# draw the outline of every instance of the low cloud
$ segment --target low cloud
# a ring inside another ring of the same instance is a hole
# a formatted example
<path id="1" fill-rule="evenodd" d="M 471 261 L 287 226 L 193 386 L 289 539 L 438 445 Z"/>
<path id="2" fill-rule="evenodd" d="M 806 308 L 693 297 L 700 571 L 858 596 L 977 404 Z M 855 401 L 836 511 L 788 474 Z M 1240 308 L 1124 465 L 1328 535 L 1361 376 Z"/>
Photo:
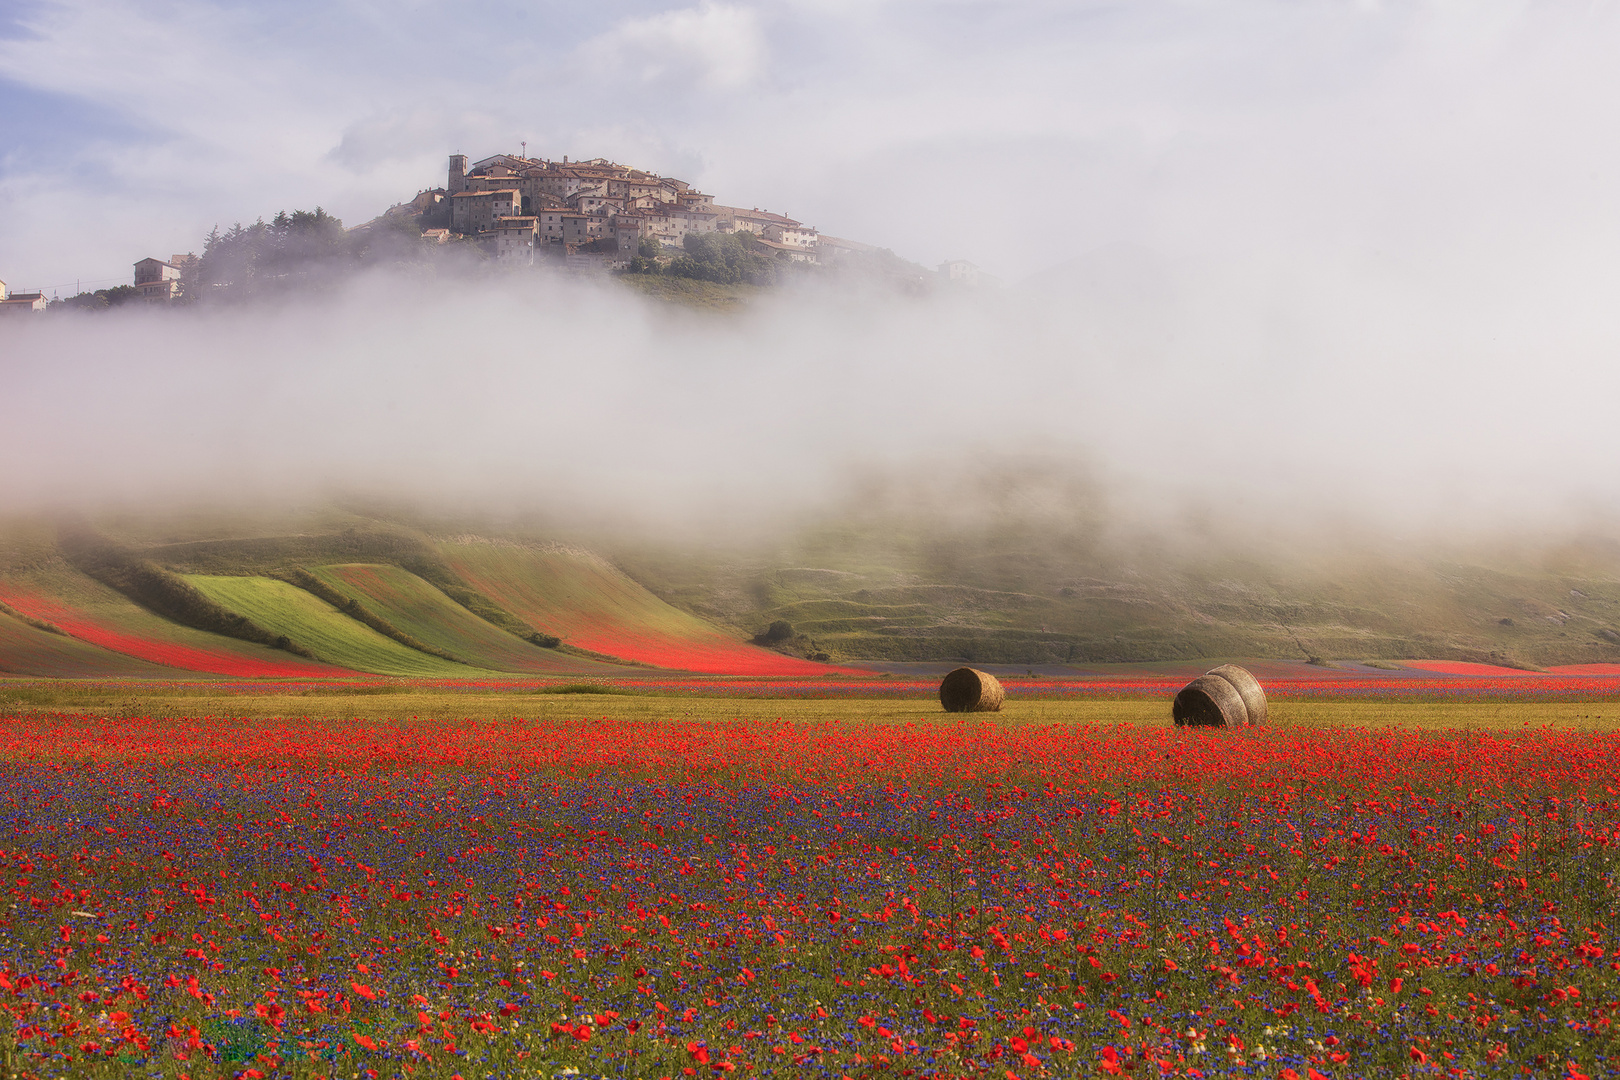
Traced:
<path id="1" fill-rule="evenodd" d="M 790 288 L 738 315 L 703 315 L 644 301 L 616 283 L 591 284 L 545 274 L 460 281 L 373 275 L 320 298 L 223 310 L 117 312 L 9 328 L 0 421 L 9 441 L 0 504 L 12 509 L 233 500 L 307 501 L 362 493 L 567 522 L 612 520 L 662 528 L 791 519 L 840 502 L 872 477 L 928 477 L 919 491 L 985 472 L 1087 476 L 1117 509 L 1172 529 L 1190 513 L 1274 522 L 1279 531 L 1332 526 L 1433 532 L 1558 527 L 1620 509 L 1607 404 L 1620 397 L 1620 375 L 1601 365 L 1620 343 L 1613 320 L 1569 318 L 1552 327 L 1525 322 L 1508 304 L 1489 311 L 1404 297 L 1399 287 L 1346 294 L 1303 282 L 1274 313 L 1255 301 L 1276 283 L 1187 278 L 1176 267 L 1141 267 L 1128 306 L 1084 264 L 1037 290 L 948 291 L 918 298 L 836 283 Z M 1449 325 L 1442 337 L 1415 318 L 1420 307 Z"/>

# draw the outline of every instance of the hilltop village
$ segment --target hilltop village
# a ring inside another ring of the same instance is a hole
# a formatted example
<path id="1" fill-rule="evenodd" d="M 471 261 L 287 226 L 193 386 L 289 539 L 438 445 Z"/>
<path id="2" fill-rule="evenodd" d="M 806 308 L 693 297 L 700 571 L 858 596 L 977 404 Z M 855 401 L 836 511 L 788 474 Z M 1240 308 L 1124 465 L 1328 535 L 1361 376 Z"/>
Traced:
<path id="1" fill-rule="evenodd" d="M 317 208 L 208 236 L 202 253 L 143 258 L 133 265 L 133 283 L 63 298 L 47 298 L 44 290 L 10 293 L 0 280 L 0 316 L 37 313 L 56 307 L 85 308 L 183 302 L 244 289 L 254 279 L 286 279 L 319 262 L 328 268 L 340 257 L 360 262 L 380 251 L 396 259 L 427 256 L 434 249 L 508 267 L 547 265 L 569 272 L 590 274 L 659 272 L 710 278 L 724 259 L 732 280 L 775 276 L 776 267 L 886 261 L 915 277 L 972 286 L 988 280 L 971 262 L 943 262 L 933 274 L 874 246 L 827 235 L 787 214 L 723 204 L 684 181 L 598 158 L 574 162 L 500 153 L 469 164 L 466 154 L 450 155 L 445 186 L 426 189 L 371 221 L 349 228 Z"/>
<path id="2" fill-rule="evenodd" d="M 538 160 L 502 154 L 469 165 L 465 155 L 450 156 L 446 188 L 420 193 L 409 207 L 439 225 L 425 233 L 446 239 L 452 235 L 482 239 L 497 261 L 531 263 L 538 257 L 575 258 L 605 269 L 626 269 L 642 251 L 644 240 L 655 240 L 660 247 L 680 248 L 687 236 L 748 232 L 756 244 L 794 262 L 813 262 L 870 246 L 820 236 L 815 228 L 783 214 L 719 204 L 687 183 L 598 158 L 581 162 Z"/>

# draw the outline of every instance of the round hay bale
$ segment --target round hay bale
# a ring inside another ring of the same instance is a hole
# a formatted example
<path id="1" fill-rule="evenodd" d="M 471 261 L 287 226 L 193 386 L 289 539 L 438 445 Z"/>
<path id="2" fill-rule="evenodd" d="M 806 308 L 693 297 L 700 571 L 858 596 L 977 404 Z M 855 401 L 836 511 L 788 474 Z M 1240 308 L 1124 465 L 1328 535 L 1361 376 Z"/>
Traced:
<path id="1" fill-rule="evenodd" d="M 945 710 L 950 712 L 1000 711 L 1005 695 L 1004 689 L 994 676 L 976 669 L 964 667 L 953 670 L 944 677 L 939 688 L 940 699 Z"/>
<path id="2" fill-rule="evenodd" d="M 1206 674 L 1223 678 L 1234 686 L 1243 700 L 1246 708 L 1248 724 L 1265 724 L 1267 717 L 1267 700 L 1262 687 L 1253 674 L 1238 665 L 1224 664 L 1210 670 Z"/>
<path id="3" fill-rule="evenodd" d="M 1233 727 L 1243 725 L 1247 719 L 1247 711 L 1242 697 L 1232 683 L 1218 676 L 1206 674 L 1193 680 L 1177 694 L 1173 702 L 1172 715 L 1177 726 L 1212 727 Z"/>

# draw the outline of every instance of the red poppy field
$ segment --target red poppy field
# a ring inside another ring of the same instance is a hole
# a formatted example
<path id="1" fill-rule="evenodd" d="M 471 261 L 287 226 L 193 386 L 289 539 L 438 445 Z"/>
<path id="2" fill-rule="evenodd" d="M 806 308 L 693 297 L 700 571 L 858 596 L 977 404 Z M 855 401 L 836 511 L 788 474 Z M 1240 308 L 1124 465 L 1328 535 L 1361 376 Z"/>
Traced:
<path id="1" fill-rule="evenodd" d="M 21 1076 L 796 1076 L 1611 1076 L 1619 962 L 1611 931 L 1620 807 L 1614 775 L 1620 735 L 1547 726 L 1488 734 L 1340 725 L 1201 734 L 1158 724 L 1049 723 L 1017 718 L 861 718 L 862 702 L 699 720 L 648 699 L 592 702 L 592 715 L 470 721 L 183 718 L 44 713 L 0 720 L 8 895 L 0 957 L 0 1062 Z"/>

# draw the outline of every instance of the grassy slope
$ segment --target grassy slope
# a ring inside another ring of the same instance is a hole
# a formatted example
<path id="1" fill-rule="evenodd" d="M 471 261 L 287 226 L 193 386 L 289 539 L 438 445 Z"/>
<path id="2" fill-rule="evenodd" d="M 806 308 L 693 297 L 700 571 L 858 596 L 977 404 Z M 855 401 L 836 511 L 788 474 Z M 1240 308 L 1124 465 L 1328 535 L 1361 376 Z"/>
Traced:
<path id="1" fill-rule="evenodd" d="M 124 596 L 77 571 L 59 557 L 38 558 L 25 567 L 11 566 L 0 580 L 0 598 L 23 613 L 56 624 L 74 636 L 101 649 L 163 666 L 156 673 L 171 675 L 174 669 L 243 677 L 311 677 L 349 674 L 345 669 L 301 659 L 286 652 L 178 625 L 140 607 Z M 105 658 L 80 653 L 88 666 L 59 672 L 65 675 L 93 675 L 109 663 Z M 12 665 L 9 652 L 0 669 Z"/>
<path id="2" fill-rule="evenodd" d="M 466 663 L 496 670 L 536 674 L 598 674 L 623 673 L 621 667 L 540 648 L 504 631 L 467 611 L 424 580 L 398 567 L 379 564 L 342 564 L 315 568 L 311 571 L 340 593 L 353 597 L 401 630 L 424 643 L 441 648 Z"/>
<path id="3" fill-rule="evenodd" d="M 72 637 L 49 633 L 0 612 L 0 673 L 12 675 L 83 678 L 114 677 L 173 677 L 173 669 L 98 647 Z"/>
<path id="4" fill-rule="evenodd" d="M 439 551 L 467 582 L 531 623 L 561 636 L 569 645 L 645 664 L 680 670 L 733 674 L 817 675 L 827 672 L 826 666 L 784 656 L 743 643 L 689 613 L 673 608 L 603 561 L 584 554 L 511 544 L 447 542 L 439 544 Z"/>
<path id="5" fill-rule="evenodd" d="M 1230 554 L 1231 548 L 1186 553 L 1112 547 L 1082 535 L 1014 526 L 969 534 L 887 522 L 811 531 L 751 560 L 649 548 L 620 554 L 620 565 L 664 600 L 744 633 L 758 633 L 776 619 L 793 623 L 800 647 L 825 650 L 838 659 L 961 660 L 985 663 L 1120 662 L 1224 656 L 1356 658 L 1428 657 L 1526 666 L 1620 661 L 1620 551 L 1606 547 L 1537 553 L 1474 552 L 1425 560 L 1393 554 L 1354 553 L 1308 559 L 1267 553 Z"/>
<path id="6" fill-rule="evenodd" d="M 193 575 L 186 580 L 220 604 L 248 617 L 278 634 L 284 634 L 326 660 L 359 671 L 402 677 L 469 678 L 488 673 L 482 669 L 452 662 L 408 648 L 359 623 L 313 595 L 287 583 L 268 578 Z"/>
<path id="7" fill-rule="evenodd" d="M 623 274 L 616 279 L 626 288 L 650 298 L 703 311 L 726 311 L 737 310 L 748 301 L 768 291 L 762 287 L 744 284 L 725 285 L 696 279 L 647 274 Z"/>

